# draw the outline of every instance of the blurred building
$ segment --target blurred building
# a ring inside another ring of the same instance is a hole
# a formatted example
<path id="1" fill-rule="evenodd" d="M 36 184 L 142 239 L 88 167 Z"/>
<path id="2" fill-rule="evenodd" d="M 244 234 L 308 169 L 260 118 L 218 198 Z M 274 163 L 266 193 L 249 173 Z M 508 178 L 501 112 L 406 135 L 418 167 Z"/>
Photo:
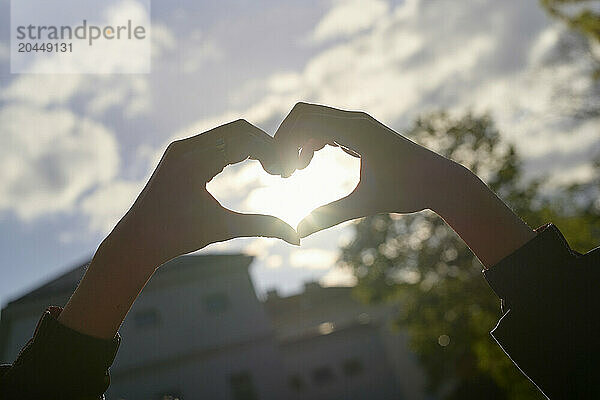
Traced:
<path id="1" fill-rule="evenodd" d="M 403 336 L 392 331 L 388 325 L 392 308 L 367 306 L 353 299 L 350 288 L 336 287 L 324 288 L 315 283 L 307 284 L 303 293 L 288 297 L 280 297 L 271 291 L 263 303 L 257 298 L 248 271 L 253 258 L 245 255 L 202 255 L 179 257 L 157 271 L 135 303 L 120 330 L 123 340 L 111 372 L 112 382 L 106 399 L 151 400 L 169 398 L 194 399 L 201 398 L 243 400 L 274 399 L 422 399 L 422 377 L 411 354 L 407 351 Z M 11 362 L 31 335 L 41 313 L 47 305 L 64 305 L 84 273 L 87 265 L 82 265 L 7 304 L 0 318 L 0 354 L 2 362 Z"/>
<path id="2" fill-rule="evenodd" d="M 423 380 L 413 354 L 408 352 L 404 337 L 390 328 L 390 317 L 394 310 L 390 307 L 375 307 L 366 305 L 354 299 L 349 287 L 322 287 L 317 283 L 307 283 L 303 293 L 288 297 L 280 297 L 274 292 L 269 292 L 265 307 L 271 319 L 279 349 L 287 376 L 288 387 L 293 394 L 287 398 L 298 399 L 422 399 L 421 389 Z"/>

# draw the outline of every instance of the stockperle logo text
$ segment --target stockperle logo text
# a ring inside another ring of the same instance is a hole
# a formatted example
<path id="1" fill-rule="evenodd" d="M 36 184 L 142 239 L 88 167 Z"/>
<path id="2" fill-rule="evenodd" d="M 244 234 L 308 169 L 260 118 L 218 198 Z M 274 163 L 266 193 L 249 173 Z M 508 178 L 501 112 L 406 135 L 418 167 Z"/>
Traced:
<path id="1" fill-rule="evenodd" d="M 141 25 L 136 25 L 130 20 L 121 25 L 102 25 L 102 26 L 90 24 L 84 19 L 81 24 L 74 26 L 64 25 L 60 26 L 46 25 L 20 25 L 16 27 L 16 38 L 19 40 L 33 40 L 37 41 L 52 40 L 71 40 L 75 39 L 86 40 L 89 46 L 93 45 L 95 41 L 102 40 L 142 40 L 146 39 L 146 28 Z"/>

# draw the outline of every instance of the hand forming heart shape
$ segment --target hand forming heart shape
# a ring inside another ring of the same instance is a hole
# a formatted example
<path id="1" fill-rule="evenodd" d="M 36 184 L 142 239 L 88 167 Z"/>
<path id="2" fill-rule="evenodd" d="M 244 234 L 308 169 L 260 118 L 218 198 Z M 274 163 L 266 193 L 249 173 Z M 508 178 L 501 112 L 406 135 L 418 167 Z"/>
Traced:
<path id="1" fill-rule="evenodd" d="M 131 208 L 115 228 L 124 230 L 133 237 L 138 237 L 146 255 L 159 265 L 174 257 L 200 249 L 211 243 L 228 240 L 237 237 L 260 236 L 280 238 L 290 243 L 299 245 L 299 235 L 292 227 L 279 219 L 268 215 L 238 213 L 225 208 L 206 190 L 206 184 L 227 166 L 249 158 L 259 160 L 266 172 L 279 175 L 280 164 L 276 146 L 272 137 L 244 120 L 237 120 L 192 137 L 172 142 L 168 147 L 151 177 Z"/>
<path id="2" fill-rule="evenodd" d="M 150 250 L 157 259 L 163 262 L 178 255 L 194 251 L 212 243 L 237 237 L 252 236 L 276 237 L 298 246 L 300 238 L 347 220 L 382 212 L 414 212 L 429 207 L 429 184 L 425 187 L 422 182 L 436 175 L 430 173 L 435 162 L 442 157 L 397 134 L 365 113 L 339 110 L 323 106 L 304 103 L 298 103 L 284 120 L 273 138 L 243 119 L 217 127 L 199 135 L 171 143 L 146 186 L 130 210 L 117 226 L 125 226 L 140 238 L 142 243 L 155 243 Z M 290 226 L 276 217 L 258 214 L 242 214 L 223 207 L 206 189 L 206 184 L 227 166 L 249 158 L 259 160 L 267 173 L 289 177 L 297 169 L 303 169 L 309 164 L 315 151 L 322 149 L 327 144 L 338 146 L 348 153 L 361 158 L 360 181 L 354 190 L 347 196 L 316 209 L 300 222 L 297 232 Z"/>
<path id="3" fill-rule="evenodd" d="M 243 119 L 218 127 L 196 136 L 171 143 L 148 182 L 130 209 L 100 245 L 81 282 L 59 317 L 59 323 L 82 333 L 105 339 L 112 338 L 137 296 L 156 268 L 171 258 L 197 250 L 211 243 L 244 236 L 263 236 L 276 237 L 298 245 L 301 237 L 350 219 L 383 212 L 412 212 L 430 208 L 446 218 L 486 265 L 492 265 L 534 237 L 535 233 L 525 224 L 474 175 L 461 166 L 402 137 L 365 113 L 339 110 L 323 106 L 298 103 L 284 120 L 273 138 Z M 267 215 L 238 213 L 223 207 L 206 189 L 206 184 L 228 165 L 250 158 L 259 160 L 267 172 L 285 177 L 309 164 L 315 153 L 327 144 L 331 144 L 361 158 L 360 181 L 349 195 L 313 210 L 298 226 L 298 232 L 280 219 Z M 490 235 L 488 227 L 498 221 L 496 228 L 505 242 L 498 247 L 495 232 Z M 476 210 L 463 205 L 469 195 L 476 195 Z"/>
<path id="4" fill-rule="evenodd" d="M 285 119 L 275 134 L 275 140 L 281 153 L 284 171 L 282 176 L 289 176 L 297 169 L 302 169 L 309 164 L 315 151 L 322 149 L 325 144 L 338 146 L 348 153 L 361 158 L 360 179 L 355 189 L 347 196 L 314 210 L 300 222 L 297 229 L 300 236 L 304 237 L 316 232 L 349 220 L 379 213 L 409 213 L 432 207 L 434 198 L 432 191 L 436 184 L 435 180 L 441 177 L 437 170 L 446 159 L 398 134 L 364 112 L 346 111 L 318 105 L 299 102 Z"/>

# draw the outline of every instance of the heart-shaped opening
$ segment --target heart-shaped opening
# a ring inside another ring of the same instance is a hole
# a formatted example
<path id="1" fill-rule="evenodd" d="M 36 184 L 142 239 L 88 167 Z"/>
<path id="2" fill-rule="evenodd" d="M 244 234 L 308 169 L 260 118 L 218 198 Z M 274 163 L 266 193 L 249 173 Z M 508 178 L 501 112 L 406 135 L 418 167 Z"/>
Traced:
<path id="1" fill-rule="evenodd" d="M 207 190 L 224 206 L 238 212 L 268 214 L 278 217 L 294 227 L 315 208 L 345 196 L 351 192 L 359 181 L 360 160 L 349 155 L 337 148 L 327 146 L 320 151 L 316 152 L 309 166 L 303 170 L 298 170 L 290 178 L 286 179 L 266 173 L 258 161 L 249 161 L 228 167 L 207 185 Z"/>

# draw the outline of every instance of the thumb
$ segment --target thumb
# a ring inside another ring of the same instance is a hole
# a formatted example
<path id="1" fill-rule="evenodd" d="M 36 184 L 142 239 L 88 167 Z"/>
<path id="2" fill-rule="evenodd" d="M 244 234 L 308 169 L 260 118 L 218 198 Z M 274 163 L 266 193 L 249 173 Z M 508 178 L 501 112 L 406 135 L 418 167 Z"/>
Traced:
<path id="1" fill-rule="evenodd" d="M 280 219 L 270 215 L 254 214 L 246 214 L 230 211 L 230 216 L 228 226 L 228 233 L 230 238 L 243 237 L 265 237 L 278 238 L 294 245 L 300 245 L 300 237 L 294 228 Z"/>
<path id="2" fill-rule="evenodd" d="M 298 224 L 297 231 L 301 239 L 321 230 L 328 228 L 349 220 L 365 216 L 367 210 L 362 206 L 355 190 L 347 196 L 323 206 L 319 207 L 314 210 Z"/>

